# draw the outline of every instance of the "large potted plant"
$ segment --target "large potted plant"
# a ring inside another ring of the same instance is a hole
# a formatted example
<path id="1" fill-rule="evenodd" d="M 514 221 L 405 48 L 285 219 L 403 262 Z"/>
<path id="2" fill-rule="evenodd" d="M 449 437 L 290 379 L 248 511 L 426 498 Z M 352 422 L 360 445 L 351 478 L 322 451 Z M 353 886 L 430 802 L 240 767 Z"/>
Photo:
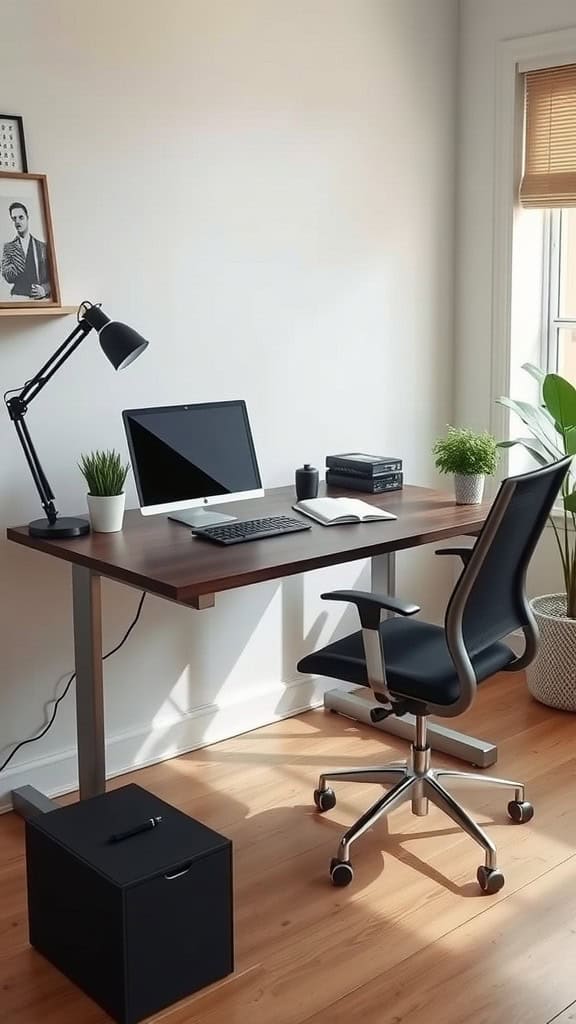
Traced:
<path id="1" fill-rule="evenodd" d="M 479 504 L 482 500 L 486 475 L 491 475 L 495 472 L 498 456 L 496 439 L 487 432 L 477 433 L 469 429 L 449 426 L 446 435 L 435 442 L 433 449 L 435 464 L 441 473 L 453 474 L 456 504 Z"/>
<path id="2" fill-rule="evenodd" d="M 113 450 L 96 450 L 87 455 L 82 454 L 79 466 L 88 486 L 87 500 L 92 528 L 96 532 L 117 532 L 122 529 L 125 501 L 124 486 L 129 467 L 122 464 L 120 454 Z"/>
<path id="3" fill-rule="evenodd" d="M 576 712 L 576 480 L 571 470 L 565 479 L 558 508 L 550 518 L 561 565 L 564 588 L 562 592 L 535 597 L 530 603 L 539 628 L 541 642 L 537 656 L 527 670 L 528 687 L 534 697 L 546 705 Z M 541 466 L 576 453 L 576 390 L 571 383 L 558 374 L 547 374 L 532 364 L 525 364 L 523 368 L 537 380 L 540 392 L 539 404 L 502 397 L 498 401 L 516 414 L 530 430 L 531 436 L 500 442 L 503 448 L 521 444 Z"/>

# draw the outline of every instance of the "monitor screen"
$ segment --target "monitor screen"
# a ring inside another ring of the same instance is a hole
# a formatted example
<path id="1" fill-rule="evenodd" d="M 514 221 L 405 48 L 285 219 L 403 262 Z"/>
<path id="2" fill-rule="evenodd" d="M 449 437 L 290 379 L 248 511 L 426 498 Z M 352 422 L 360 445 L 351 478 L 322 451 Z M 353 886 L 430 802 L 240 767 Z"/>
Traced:
<path id="1" fill-rule="evenodd" d="M 225 501 L 228 496 L 250 496 L 261 493 L 261 482 L 245 401 L 224 402 L 130 410 L 124 410 L 123 416 L 138 494 L 142 511 L 150 513 L 197 506 L 203 503 Z"/>

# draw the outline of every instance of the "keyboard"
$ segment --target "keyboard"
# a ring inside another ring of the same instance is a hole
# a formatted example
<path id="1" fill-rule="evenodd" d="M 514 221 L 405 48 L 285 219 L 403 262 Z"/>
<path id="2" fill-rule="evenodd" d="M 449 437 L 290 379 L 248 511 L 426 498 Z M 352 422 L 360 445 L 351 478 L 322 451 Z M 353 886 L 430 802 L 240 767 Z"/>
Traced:
<path id="1" fill-rule="evenodd" d="M 227 545 L 241 543 L 310 529 L 311 526 L 299 520 L 284 516 L 273 516 L 264 518 L 222 524 L 192 529 L 194 534 L 220 544 Z"/>

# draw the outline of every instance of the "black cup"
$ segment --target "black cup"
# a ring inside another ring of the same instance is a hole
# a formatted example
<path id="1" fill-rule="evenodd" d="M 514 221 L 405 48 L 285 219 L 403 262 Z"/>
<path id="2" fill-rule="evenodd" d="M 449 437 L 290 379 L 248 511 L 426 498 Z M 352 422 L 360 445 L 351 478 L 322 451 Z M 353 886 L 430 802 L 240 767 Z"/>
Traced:
<path id="1" fill-rule="evenodd" d="M 295 475 L 295 483 L 297 500 L 317 498 L 318 492 L 319 474 L 317 469 L 313 467 L 309 464 L 305 464 L 302 468 L 297 469 Z"/>

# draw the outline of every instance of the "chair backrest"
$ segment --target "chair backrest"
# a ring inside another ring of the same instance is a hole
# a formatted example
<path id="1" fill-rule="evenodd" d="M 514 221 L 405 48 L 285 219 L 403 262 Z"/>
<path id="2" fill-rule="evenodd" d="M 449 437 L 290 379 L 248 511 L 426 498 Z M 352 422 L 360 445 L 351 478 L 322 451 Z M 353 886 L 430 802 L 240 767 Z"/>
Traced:
<path id="1" fill-rule="evenodd" d="M 448 645 L 460 679 L 462 691 L 457 707 L 461 710 L 470 704 L 474 695 L 476 680 L 470 657 L 518 629 L 522 629 L 526 642 L 525 654 L 513 666 L 517 668 L 524 667 L 535 655 L 538 639 L 537 628 L 526 597 L 525 582 L 528 565 L 571 462 L 570 457 L 525 474 L 508 478 L 503 481 L 470 557 L 455 587 L 446 612 L 445 626 Z"/>

